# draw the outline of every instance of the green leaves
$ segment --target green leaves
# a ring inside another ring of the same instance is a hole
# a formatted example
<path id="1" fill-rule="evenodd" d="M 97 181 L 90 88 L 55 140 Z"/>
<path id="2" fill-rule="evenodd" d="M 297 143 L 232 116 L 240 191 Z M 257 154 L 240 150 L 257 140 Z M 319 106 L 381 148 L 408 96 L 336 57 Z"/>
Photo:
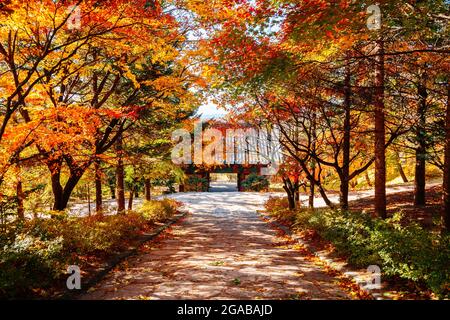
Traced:
<path id="1" fill-rule="evenodd" d="M 450 271 L 450 235 L 438 235 L 424 229 L 417 224 L 413 223 L 405 225 L 401 220 L 401 215 L 397 214 L 392 218 L 386 220 L 374 219 L 367 214 L 328 210 L 321 210 L 313 211 L 301 209 L 296 213 L 294 226 L 301 230 L 313 229 L 318 232 L 321 237 L 331 242 L 340 254 L 344 255 L 349 263 L 358 267 L 365 268 L 369 265 L 379 265 L 384 276 L 398 277 L 416 282 L 420 285 L 424 284 L 435 293 L 443 297 L 449 295 Z M 280 201 L 275 202 L 271 200 L 271 206 L 265 206 L 269 213 L 274 213 L 279 220 L 283 218 L 278 216 L 287 205 Z M 284 214 L 292 214 L 288 212 Z"/>

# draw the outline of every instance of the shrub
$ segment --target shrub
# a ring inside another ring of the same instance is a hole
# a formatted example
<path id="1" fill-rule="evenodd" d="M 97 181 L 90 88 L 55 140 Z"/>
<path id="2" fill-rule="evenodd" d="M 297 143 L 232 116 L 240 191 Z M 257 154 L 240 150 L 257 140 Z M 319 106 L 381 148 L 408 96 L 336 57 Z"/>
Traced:
<path id="1" fill-rule="evenodd" d="M 155 201 L 157 200 L 146 201 L 138 211 L 146 221 L 157 222 L 164 221 L 172 217 L 177 211 L 180 204 L 176 201 L 171 199 L 165 198 L 162 200 Z"/>
<path id="2" fill-rule="evenodd" d="M 450 281 L 450 235 L 435 235 L 425 230 L 417 224 L 413 223 L 403 227 L 399 224 L 393 224 L 388 221 L 378 221 L 374 229 L 371 234 L 371 239 L 374 249 L 382 259 L 383 271 L 386 275 L 396 275 L 402 278 L 425 283 L 431 290 L 439 294 L 448 294 Z"/>
<path id="3" fill-rule="evenodd" d="M 372 222 L 370 217 L 366 215 L 337 211 L 328 210 L 326 211 L 310 213 L 304 212 L 302 219 L 296 219 L 296 226 L 308 226 L 318 232 L 325 239 L 331 241 L 338 251 L 346 255 L 350 264 L 360 267 L 366 267 L 371 264 L 380 264 L 379 256 L 374 251 L 371 245 L 370 235 L 372 226 Z"/>
<path id="4" fill-rule="evenodd" d="M 32 294 L 32 288 L 46 288 L 65 272 L 67 265 L 81 263 L 79 257 L 94 256 L 103 257 L 126 245 L 128 240 L 132 239 L 138 235 L 138 231 L 143 229 L 151 223 L 166 220 L 175 214 L 180 204 L 170 199 L 147 201 L 139 212 L 130 212 L 124 215 L 98 216 L 83 218 L 73 218 L 62 215 L 32 220 L 18 226 L 16 237 L 11 240 L 1 242 L 3 247 L 0 251 L 0 296 L 11 297 L 24 297 Z"/>
<path id="5" fill-rule="evenodd" d="M 450 289 L 450 235 L 438 235 L 425 230 L 417 224 L 400 225 L 401 217 L 398 213 L 392 218 L 387 220 L 373 219 L 367 214 L 359 213 L 344 212 L 337 210 L 313 210 L 300 209 L 295 212 L 294 221 L 294 228 L 315 230 L 321 237 L 329 241 L 336 247 L 337 251 L 346 256 L 350 264 L 360 267 L 366 267 L 372 264 L 379 265 L 386 276 L 394 276 L 424 284 L 434 292 L 441 296 L 448 296 Z M 293 214 L 287 208 L 287 201 L 279 198 L 270 198 L 266 205 L 266 209 L 274 216 L 282 220 Z"/>
<path id="6" fill-rule="evenodd" d="M 16 232 L 16 225 L 14 221 L 17 214 L 17 197 L 7 197 L 2 195 L 0 198 L 0 244 L 9 241 L 14 240 Z"/>
<path id="7" fill-rule="evenodd" d="M 28 234 L 19 234 L 12 243 L 4 246 L 0 252 L 0 296 L 7 296 L 12 297 L 29 293 L 32 289 L 46 285 L 59 276 L 63 271 L 61 263 L 62 258 L 63 238 L 59 237 L 52 240 L 43 240 Z"/>
<path id="8" fill-rule="evenodd" d="M 131 212 L 125 215 L 118 215 L 80 220 L 72 220 L 63 227 L 62 233 L 65 240 L 65 247 L 68 251 L 83 254 L 106 253 L 116 246 L 118 246 L 122 240 L 136 234 L 145 224 L 145 220 L 138 214 Z"/>
<path id="9" fill-rule="evenodd" d="M 194 176 L 189 176 L 189 177 L 186 183 L 186 191 L 195 192 L 204 192 L 208 191 L 209 184 L 208 179 L 193 175 Z"/>
<path id="10" fill-rule="evenodd" d="M 260 176 L 256 174 L 252 173 L 243 181 L 242 182 L 242 187 L 243 187 L 245 191 L 251 191 L 258 192 L 266 190 L 268 190 L 269 184 L 269 183 L 268 179 L 264 176 Z"/>
<path id="11" fill-rule="evenodd" d="M 265 207 L 266 211 L 270 213 L 270 215 L 280 221 L 291 223 L 294 222 L 296 215 L 295 211 L 289 209 L 289 206 L 287 197 L 271 197 L 265 202 Z"/>
<path id="12" fill-rule="evenodd" d="M 47 219 L 37 219 L 29 223 L 27 227 L 30 233 L 37 237 L 47 240 L 51 240 L 61 236 L 63 240 L 63 248 L 65 252 L 84 254 L 92 254 L 98 252 L 106 252 L 118 243 L 125 237 L 129 237 L 129 235 L 134 234 L 143 227 L 146 222 L 139 214 L 131 212 L 126 215 L 102 216 L 97 216 L 85 218 Z"/>

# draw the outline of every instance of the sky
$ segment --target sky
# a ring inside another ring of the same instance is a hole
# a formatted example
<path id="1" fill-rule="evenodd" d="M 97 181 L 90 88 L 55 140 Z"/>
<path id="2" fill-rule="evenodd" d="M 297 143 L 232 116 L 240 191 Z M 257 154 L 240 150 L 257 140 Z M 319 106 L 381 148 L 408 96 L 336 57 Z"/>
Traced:
<path id="1" fill-rule="evenodd" d="M 201 118 L 204 119 L 218 118 L 222 117 L 227 114 L 227 111 L 217 107 L 217 105 L 212 102 L 208 102 L 208 103 L 201 106 L 197 112 L 198 115 L 201 115 Z"/>

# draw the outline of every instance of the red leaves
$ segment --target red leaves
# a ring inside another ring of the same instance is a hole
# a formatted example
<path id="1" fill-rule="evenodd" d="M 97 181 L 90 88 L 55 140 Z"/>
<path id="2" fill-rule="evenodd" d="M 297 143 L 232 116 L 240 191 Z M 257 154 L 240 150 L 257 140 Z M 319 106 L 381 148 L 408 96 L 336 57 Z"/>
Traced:
<path id="1" fill-rule="evenodd" d="M 101 113 L 105 115 L 110 118 L 115 119 L 119 119 L 123 117 L 124 117 L 124 113 L 119 110 L 113 109 L 107 109 L 105 110 L 101 110 Z"/>
<path id="2" fill-rule="evenodd" d="M 325 32 L 327 37 L 332 40 L 334 39 L 334 37 L 333 33 L 329 30 L 328 30 Z"/>

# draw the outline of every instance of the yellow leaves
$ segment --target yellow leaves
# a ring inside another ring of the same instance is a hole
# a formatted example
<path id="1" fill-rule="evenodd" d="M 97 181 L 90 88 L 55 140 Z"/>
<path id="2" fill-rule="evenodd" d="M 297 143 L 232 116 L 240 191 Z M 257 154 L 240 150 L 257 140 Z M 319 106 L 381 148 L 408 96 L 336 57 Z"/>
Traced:
<path id="1" fill-rule="evenodd" d="M 153 64 L 160 63 L 164 65 L 168 62 L 176 59 L 178 55 L 178 51 L 170 44 L 172 43 L 167 43 L 164 38 L 156 38 L 150 43 L 149 43 L 147 48 L 146 48 L 151 55 L 151 61 Z"/>
<path id="2" fill-rule="evenodd" d="M 12 0 L 8 5 L 9 13 L 0 15 L 0 43 L 7 49 L 13 42 L 9 36 L 16 37 L 16 49 L 11 60 L 0 55 L 0 103 L 17 101 L 18 96 L 14 78 L 7 61 L 15 60 L 18 80 L 24 84 L 20 91 L 27 94 L 24 107 L 27 111 L 30 119 L 25 120 L 19 112 L 15 111 L 0 144 L 0 171 L 8 161 L 7 157 L 27 142 L 34 141 L 30 150 L 38 143 L 40 147 L 58 155 L 69 154 L 76 156 L 92 155 L 95 143 L 107 123 L 112 119 L 134 119 L 140 116 L 140 108 L 157 108 L 161 115 L 175 118 L 179 112 L 189 114 L 197 104 L 197 97 L 189 88 L 193 85 L 206 87 L 206 83 L 203 78 L 193 75 L 188 66 L 200 55 L 192 50 L 186 50 L 182 44 L 186 39 L 180 32 L 179 23 L 174 17 L 159 10 L 145 10 L 134 2 L 116 1 L 107 4 L 102 3 L 92 6 L 92 1 L 80 2 L 81 27 L 75 30 L 63 25 L 69 13 L 69 2 L 47 0 L 25 1 Z M 154 90 L 142 90 L 137 95 L 136 110 L 129 106 L 125 106 L 130 89 L 142 89 L 145 84 Z M 143 79 L 154 79 L 145 83 L 139 83 Z M 203 6 L 202 1 L 196 3 Z"/>
<path id="3" fill-rule="evenodd" d="M 216 74 L 217 70 L 216 70 L 217 68 L 213 66 L 205 64 L 202 68 L 202 76 L 205 78 L 209 79 Z"/>
<path id="4" fill-rule="evenodd" d="M 163 92 L 175 94 L 176 93 L 180 93 L 183 91 L 182 84 L 182 79 L 177 77 L 168 76 L 165 76 L 158 78 L 155 80 L 146 82 L 147 85 L 151 85 L 155 90 L 159 92 Z"/>
<path id="5" fill-rule="evenodd" d="M 322 42 L 316 43 L 314 47 L 302 45 L 300 46 L 290 41 L 280 44 L 280 48 L 290 53 L 294 54 L 294 56 L 298 56 L 301 54 L 300 58 L 304 61 L 314 61 L 323 62 L 327 61 L 342 50 L 342 46 L 343 47 L 347 45 L 345 41 L 343 43 L 335 42 Z"/>
<path id="6" fill-rule="evenodd" d="M 210 5 L 206 5 L 205 1 L 201 0 L 189 0 L 185 2 L 186 7 L 197 14 L 202 17 L 206 17 L 211 16 L 211 13 L 214 7 L 214 4 L 218 2 L 219 1 L 211 1 L 207 3 Z"/>
<path id="7" fill-rule="evenodd" d="M 140 88 L 140 85 L 136 77 L 132 72 L 128 66 L 124 66 L 124 76 L 130 80 L 133 84 L 135 88 Z"/>
<path id="8" fill-rule="evenodd" d="M 38 143 L 40 147 L 46 150 L 55 150 L 59 152 L 64 152 L 71 151 L 72 154 L 76 150 L 85 152 L 93 150 L 95 142 L 95 135 L 98 128 L 101 124 L 100 118 L 91 110 L 84 107 L 75 106 L 67 107 L 48 108 L 35 114 L 35 120 L 25 125 L 37 125 L 32 134 L 32 138 Z"/>

